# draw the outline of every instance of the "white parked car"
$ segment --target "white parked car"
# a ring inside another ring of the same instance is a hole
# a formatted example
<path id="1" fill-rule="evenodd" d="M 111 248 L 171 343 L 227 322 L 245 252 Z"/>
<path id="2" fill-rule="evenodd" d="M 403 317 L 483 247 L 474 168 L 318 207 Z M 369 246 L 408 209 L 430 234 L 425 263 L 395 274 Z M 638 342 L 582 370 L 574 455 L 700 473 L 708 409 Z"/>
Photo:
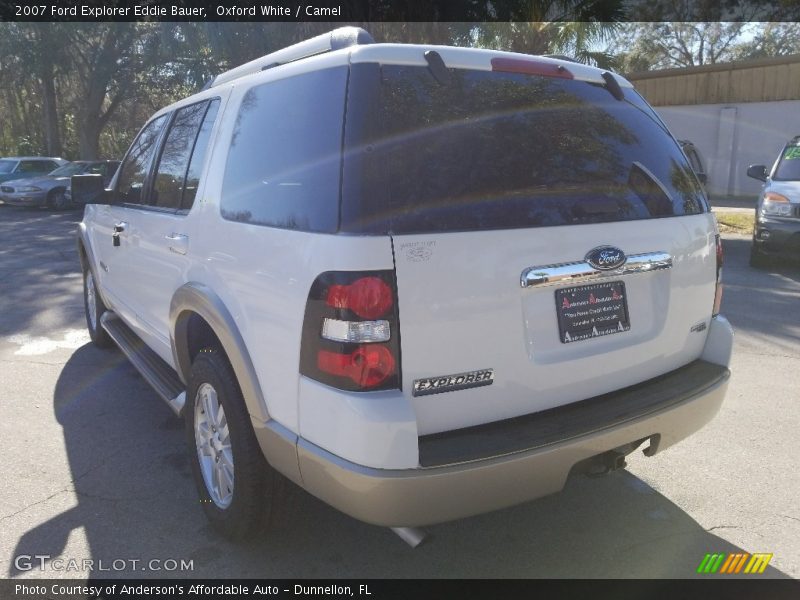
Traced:
<path id="1" fill-rule="evenodd" d="M 676 141 L 631 84 L 619 76 L 569 61 L 486 50 L 420 45 L 374 44 L 364 30 L 344 28 L 263 57 L 219 76 L 202 91 L 156 113 L 136 137 L 108 191 L 96 176 L 73 177 L 74 201 L 90 199 L 79 231 L 88 327 L 96 345 L 116 342 L 169 405 L 185 418 L 188 443 L 203 509 L 220 532 L 237 539 L 253 533 L 266 512 L 276 471 L 352 517 L 414 535 L 415 528 L 513 505 L 561 490 L 570 471 L 606 472 L 624 465 L 624 457 L 641 446 L 649 457 L 700 429 L 720 408 L 728 382 L 733 330 L 719 313 L 721 245 L 704 193 Z"/>

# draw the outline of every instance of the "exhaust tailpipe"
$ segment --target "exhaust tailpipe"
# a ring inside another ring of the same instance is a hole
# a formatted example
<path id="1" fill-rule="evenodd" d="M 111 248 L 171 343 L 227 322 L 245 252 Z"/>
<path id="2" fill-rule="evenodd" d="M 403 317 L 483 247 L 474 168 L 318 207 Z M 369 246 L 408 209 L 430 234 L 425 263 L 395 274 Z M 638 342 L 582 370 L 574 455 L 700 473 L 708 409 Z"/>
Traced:
<path id="1" fill-rule="evenodd" d="M 418 546 L 426 539 L 427 535 L 424 531 L 418 528 L 408 527 L 393 527 L 390 529 L 412 548 L 416 548 Z"/>

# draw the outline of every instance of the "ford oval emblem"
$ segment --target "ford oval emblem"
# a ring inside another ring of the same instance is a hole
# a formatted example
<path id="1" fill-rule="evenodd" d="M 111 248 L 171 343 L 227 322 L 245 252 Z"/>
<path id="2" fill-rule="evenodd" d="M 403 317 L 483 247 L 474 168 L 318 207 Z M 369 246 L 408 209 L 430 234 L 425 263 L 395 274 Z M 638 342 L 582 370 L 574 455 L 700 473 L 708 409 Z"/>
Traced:
<path id="1" fill-rule="evenodd" d="M 612 270 L 620 267 L 626 262 L 627 258 L 624 252 L 619 248 L 612 246 L 600 246 L 589 251 L 584 259 L 589 265 L 598 270 Z"/>

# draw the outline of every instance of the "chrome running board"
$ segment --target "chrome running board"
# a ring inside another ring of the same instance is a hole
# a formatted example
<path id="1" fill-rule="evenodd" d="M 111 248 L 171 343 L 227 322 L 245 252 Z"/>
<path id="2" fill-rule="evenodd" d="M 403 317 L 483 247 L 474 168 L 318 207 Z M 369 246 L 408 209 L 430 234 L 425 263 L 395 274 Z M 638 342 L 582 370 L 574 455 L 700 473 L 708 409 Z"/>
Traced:
<path id="1" fill-rule="evenodd" d="M 185 387 L 174 370 L 154 352 L 113 312 L 107 311 L 101 316 L 101 325 L 133 365 L 157 393 L 177 415 L 181 414 L 186 398 Z"/>

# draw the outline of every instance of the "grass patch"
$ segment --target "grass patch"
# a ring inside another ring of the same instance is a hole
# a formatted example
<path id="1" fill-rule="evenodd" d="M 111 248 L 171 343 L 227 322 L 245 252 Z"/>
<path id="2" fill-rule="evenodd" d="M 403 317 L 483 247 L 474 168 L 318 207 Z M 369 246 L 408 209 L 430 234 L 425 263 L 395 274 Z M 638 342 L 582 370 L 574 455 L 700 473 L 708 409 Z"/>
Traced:
<path id="1" fill-rule="evenodd" d="M 754 223 L 754 213 L 730 212 L 714 211 L 715 218 L 716 217 L 720 232 L 726 233 L 747 234 L 752 234 Z"/>

